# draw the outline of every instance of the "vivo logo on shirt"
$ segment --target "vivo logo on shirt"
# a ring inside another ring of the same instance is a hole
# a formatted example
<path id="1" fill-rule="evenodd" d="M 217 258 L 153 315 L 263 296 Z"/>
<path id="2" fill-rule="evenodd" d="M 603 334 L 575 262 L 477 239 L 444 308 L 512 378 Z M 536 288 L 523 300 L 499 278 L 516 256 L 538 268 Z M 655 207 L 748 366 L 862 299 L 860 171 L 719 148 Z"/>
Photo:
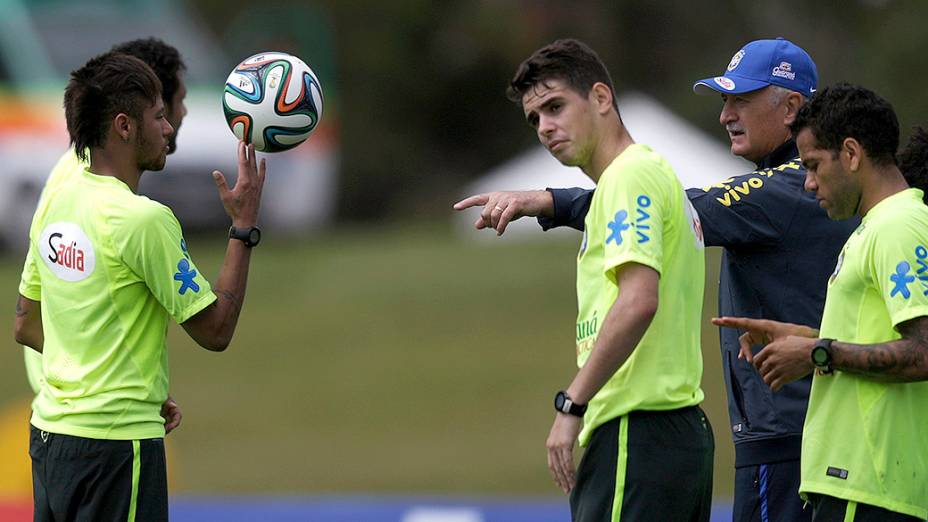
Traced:
<path id="1" fill-rule="evenodd" d="M 71 282 L 76 282 L 87 278 L 93 273 L 95 266 L 95 255 L 93 246 L 87 236 L 77 224 L 65 222 L 60 222 L 46 226 L 40 237 L 38 245 L 40 256 L 50 270 L 60 279 Z"/>

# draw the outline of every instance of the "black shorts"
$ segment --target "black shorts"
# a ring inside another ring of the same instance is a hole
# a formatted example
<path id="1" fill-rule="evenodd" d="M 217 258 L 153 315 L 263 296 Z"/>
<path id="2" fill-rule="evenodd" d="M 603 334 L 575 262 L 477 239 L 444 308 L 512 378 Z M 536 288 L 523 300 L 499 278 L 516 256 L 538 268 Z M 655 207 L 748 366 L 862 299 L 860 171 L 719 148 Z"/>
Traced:
<path id="1" fill-rule="evenodd" d="M 812 522 L 921 522 L 922 519 L 912 516 L 894 512 L 878 507 L 837 498 L 830 496 L 810 493 L 808 496 L 813 508 Z"/>
<path id="2" fill-rule="evenodd" d="M 151 522 L 168 521 L 168 511 L 166 469 L 163 439 L 123 440 L 99 440 L 44 432 L 31 425 L 30 448 L 32 467 L 35 522 L 58 521 L 79 522 L 138 521 Z"/>
<path id="3" fill-rule="evenodd" d="M 576 485 L 569 496 L 573 522 L 637 522 L 642 521 L 709 522 L 711 511 L 714 440 L 708 419 L 698 406 L 669 411 L 636 411 L 605 423 L 596 429 L 578 467 Z"/>

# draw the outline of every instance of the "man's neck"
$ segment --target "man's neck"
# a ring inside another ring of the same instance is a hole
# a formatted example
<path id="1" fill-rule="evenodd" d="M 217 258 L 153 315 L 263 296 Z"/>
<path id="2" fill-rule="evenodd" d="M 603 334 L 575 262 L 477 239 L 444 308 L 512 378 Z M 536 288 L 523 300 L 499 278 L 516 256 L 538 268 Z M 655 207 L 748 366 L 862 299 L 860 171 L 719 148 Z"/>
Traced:
<path id="1" fill-rule="evenodd" d="M 90 148 L 90 166 L 88 170 L 94 174 L 102 176 L 110 176 L 120 180 L 128 186 L 133 193 L 137 193 L 138 186 L 142 171 L 140 171 L 130 153 L 126 151 L 119 151 L 114 147 Z"/>
<path id="2" fill-rule="evenodd" d="M 618 132 L 607 135 L 596 147 L 589 163 L 581 168 L 594 182 L 598 182 L 604 172 L 609 165 L 630 146 L 635 143 L 631 136 L 622 125 Z"/>
<path id="3" fill-rule="evenodd" d="M 888 166 L 872 166 L 862 178 L 861 198 L 858 207 L 858 214 L 863 217 L 876 205 L 887 198 L 909 188 L 908 184 L 896 165 Z"/>

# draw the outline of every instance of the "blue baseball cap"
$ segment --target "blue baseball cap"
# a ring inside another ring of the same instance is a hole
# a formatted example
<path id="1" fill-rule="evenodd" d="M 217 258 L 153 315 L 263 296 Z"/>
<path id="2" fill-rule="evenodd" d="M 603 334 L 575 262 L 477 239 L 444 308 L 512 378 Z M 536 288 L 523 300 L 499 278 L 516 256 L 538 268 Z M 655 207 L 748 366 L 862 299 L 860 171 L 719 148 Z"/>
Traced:
<path id="1" fill-rule="evenodd" d="M 735 53 L 722 76 L 717 76 L 697 81 L 692 88 L 696 94 L 711 94 L 716 92 L 726 94 L 741 94 L 761 89 L 769 85 L 775 85 L 798 92 L 808 97 L 814 93 L 817 85 L 817 69 L 811 57 L 800 47 L 781 37 L 774 39 L 752 41 Z"/>

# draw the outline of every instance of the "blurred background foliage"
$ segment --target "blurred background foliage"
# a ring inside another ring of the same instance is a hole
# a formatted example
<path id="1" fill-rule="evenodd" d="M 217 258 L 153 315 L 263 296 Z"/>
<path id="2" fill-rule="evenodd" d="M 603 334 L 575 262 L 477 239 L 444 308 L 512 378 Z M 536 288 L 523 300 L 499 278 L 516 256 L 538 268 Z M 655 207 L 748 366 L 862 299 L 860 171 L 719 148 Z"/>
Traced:
<path id="1" fill-rule="evenodd" d="M 691 93 L 692 81 L 721 73 L 734 53 L 749 40 L 783 36 L 806 48 L 817 63 L 821 86 L 841 80 L 867 85 L 894 103 L 907 137 L 909 126 L 928 122 L 928 100 L 919 74 L 926 65 L 928 4 L 920 0 L 863 0 L 840 2 L 714 0 L 706 3 L 683 0 L 585 1 L 522 0 L 464 0 L 384 2 L 333 0 L 314 2 L 312 13 L 325 12 L 323 25 L 318 15 L 306 16 L 305 2 L 270 0 L 257 5 L 241 0 L 191 0 L 193 5 L 232 58 L 250 54 L 248 28 L 264 20 L 266 30 L 287 32 L 283 39 L 316 68 L 308 35 L 320 30 L 334 35 L 336 65 L 325 65 L 324 78 L 334 71 L 338 90 L 326 90 L 327 100 L 335 99 L 341 124 L 342 158 L 338 212 L 341 219 L 358 220 L 445 217 L 449 202 L 458 195 L 462 184 L 536 142 L 517 108 L 504 98 L 504 88 L 519 62 L 539 47 L 559 37 L 576 37 L 589 43 L 607 63 L 619 91 L 638 90 L 653 96 L 679 114 L 723 141 L 725 136 L 717 121 L 720 102 Z"/>

